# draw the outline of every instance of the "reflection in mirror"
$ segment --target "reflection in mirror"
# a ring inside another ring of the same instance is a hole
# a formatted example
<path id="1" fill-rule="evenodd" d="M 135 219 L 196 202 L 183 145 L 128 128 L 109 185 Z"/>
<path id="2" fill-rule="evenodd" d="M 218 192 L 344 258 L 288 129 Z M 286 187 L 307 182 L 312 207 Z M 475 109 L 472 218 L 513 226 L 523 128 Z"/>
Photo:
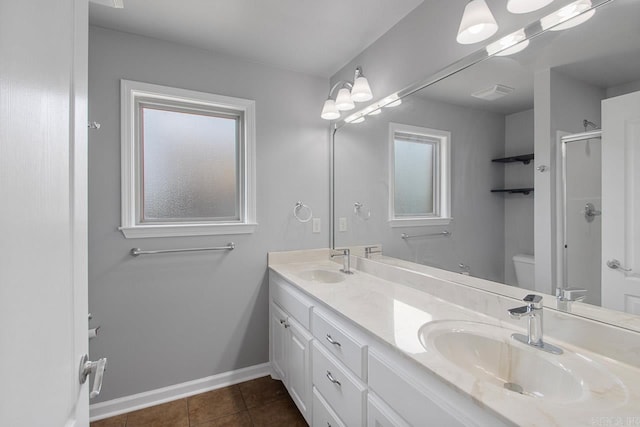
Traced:
<path id="1" fill-rule="evenodd" d="M 430 225 L 449 222 L 450 206 L 449 172 L 450 166 L 449 160 L 450 132 L 395 123 L 389 123 L 389 194 L 389 221 L 391 226 Z"/>
<path id="2" fill-rule="evenodd" d="M 560 25 L 529 40 L 516 37 L 505 43 L 510 48 L 402 99 L 402 103 L 360 123 L 343 125 L 335 134 L 334 243 L 335 247 L 381 244 L 384 252 L 380 259 L 392 262 L 398 259 L 503 283 L 513 287 L 559 296 L 555 306 L 583 314 L 591 311 L 579 301 L 640 315 L 640 236 L 640 191 L 635 183 L 640 182 L 640 100 L 640 38 L 637 25 L 640 1 L 616 0 Z M 450 210 L 443 214 L 437 160 L 439 147 L 433 144 L 427 131 L 438 129 L 450 134 Z M 368 221 L 361 221 L 353 208 L 355 202 L 368 206 Z M 416 134 L 399 130 L 389 150 L 389 136 L 402 127 L 427 130 Z M 441 221 L 397 223 L 402 216 L 425 220 L 437 218 Z M 593 316 L 608 320 L 605 310 Z M 511 288 L 503 287 L 501 292 L 512 295 Z"/>

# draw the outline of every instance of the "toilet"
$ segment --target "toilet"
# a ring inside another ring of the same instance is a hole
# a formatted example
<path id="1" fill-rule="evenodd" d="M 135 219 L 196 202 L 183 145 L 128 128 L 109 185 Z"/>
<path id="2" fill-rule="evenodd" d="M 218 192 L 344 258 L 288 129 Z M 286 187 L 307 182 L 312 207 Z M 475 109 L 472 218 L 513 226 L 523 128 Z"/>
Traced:
<path id="1" fill-rule="evenodd" d="M 512 257 L 515 269 L 518 286 L 525 289 L 534 290 L 535 266 L 535 259 L 533 255 L 517 254 Z"/>

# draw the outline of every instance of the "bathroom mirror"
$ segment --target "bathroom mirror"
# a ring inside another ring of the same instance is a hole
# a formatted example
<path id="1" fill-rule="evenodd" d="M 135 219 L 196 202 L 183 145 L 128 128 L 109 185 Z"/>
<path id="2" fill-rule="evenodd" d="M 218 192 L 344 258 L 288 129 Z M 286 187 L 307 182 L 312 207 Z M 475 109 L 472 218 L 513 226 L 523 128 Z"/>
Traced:
<path id="1" fill-rule="evenodd" d="M 550 296 L 544 300 L 548 306 L 640 331 L 640 276 L 627 269 L 640 271 L 640 255 L 636 203 L 640 201 L 640 192 L 631 184 L 640 180 L 640 165 L 634 168 L 638 149 L 618 139 L 633 138 L 640 128 L 620 115 L 640 96 L 640 2 L 627 0 L 598 2 L 588 21 L 563 31 L 545 30 L 545 22 L 534 22 L 524 30 L 531 39 L 494 57 L 478 51 L 459 63 L 464 68 L 408 96 L 391 108 L 382 108 L 382 114 L 367 116 L 363 123 L 339 123 L 334 136 L 334 213 L 333 246 L 383 245 L 383 263 L 398 259 L 459 273 L 460 281 L 468 285 L 467 275 L 509 285 L 490 289 L 514 297 L 514 287 L 555 296 L 559 288 L 566 299 L 583 299 L 579 302 L 560 301 Z M 450 135 L 450 171 L 446 162 L 428 157 L 425 142 L 402 165 L 398 164 L 393 137 L 398 125 L 414 130 L 401 134 L 406 141 L 432 141 L 426 131 Z M 423 209 L 414 209 L 413 222 L 399 220 L 393 201 L 397 194 L 398 167 L 406 172 L 400 179 L 420 180 L 431 192 L 410 196 L 423 201 Z M 435 216 L 439 203 L 449 197 L 451 209 Z M 625 176 L 611 180 L 626 161 Z M 417 163 L 424 163 L 423 175 L 416 174 Z M 411 92 L 422 84 L 418 81 L 403 92 Z M 609 310 L 631 313 L 620 317 Z M 605 137 L 600 136 L 604 119 Z"/>

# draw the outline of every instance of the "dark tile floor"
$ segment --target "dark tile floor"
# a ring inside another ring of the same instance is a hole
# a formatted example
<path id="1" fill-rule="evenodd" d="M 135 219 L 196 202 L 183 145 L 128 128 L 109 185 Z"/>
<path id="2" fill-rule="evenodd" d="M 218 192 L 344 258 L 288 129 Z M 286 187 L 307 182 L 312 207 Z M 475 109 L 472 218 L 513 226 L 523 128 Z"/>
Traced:
<path id="1" fill-rule="evenodd" d="M 91 427 L 272 427 L 306 427 L 307 424 L 288 394 L 282 383 L 269 377 L 263 377 L 257 379 L 140 410 L 91 423 Z"/>

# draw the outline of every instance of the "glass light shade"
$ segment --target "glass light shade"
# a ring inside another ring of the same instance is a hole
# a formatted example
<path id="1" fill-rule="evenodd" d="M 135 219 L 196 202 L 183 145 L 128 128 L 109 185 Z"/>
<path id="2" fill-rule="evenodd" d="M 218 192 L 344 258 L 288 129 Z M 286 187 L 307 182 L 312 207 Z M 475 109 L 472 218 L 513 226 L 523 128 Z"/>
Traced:
<path id="1" fill-rule="evenodd" d="M 489 8 L 484 0 L 472 0 L 466 5 L 456 39 L 459 44 L 473 44 L 484 40 L 492 36 L 498 30 L 498 26 Z"/>
<path id="2" fill-rule="evenodd" d="M 590 19 L 595 13 L 595 9 L 585 12 L 593 6 L 591 0 L 579 0 L 565 6 L 557 11 L 545 17 L 540 20 L 542 29 L 545 30 L 549 29 L 553 31 L 562 31 L 574 27 L 583 23 Z"/>
<path id="3" fill-rule="evenodd" d="M 355 79 L 351 93 L 351 99 L 356 102 L 363 102 L 371 100 L 373 97 L 373 95 L 367 80 L 365 77 L 362 76 Z"/>
<path id="4" fill-rule="evenodd" d="M 349 89 L 345 88 L 341 88 L 338 93 L 336 99 L 335 104 L 338 110 L 345 111 L 350 110 L 356 108 L 351 96 Z"/>
<path id="5" fill-rule="evenodd" d="M 396 99 L 396 100 L 385 105 L 386 108 L 389 108 L 398 106 L 402 104 L 402 99 Z"/>
<path id="6" fill-rule="evenodd" d="M 495 42 L 488 45 L 486 49 L 489 55 L 504 56 L 512 55 L 525 49 L 529 44 L 529 40 L 526 40 L 525 30 L 521 29 L 502 38 Z"/>
<path id="7" fill-rule="evenodd" d="M 324 104 L 321 115 L 321 118 L 327 120 L 334 120 L 339 118 L 340 114 L 336 106 L 335 101 L 331 99 L 327 99 Z"/>
<path id="8" fill-rule="evenodd" d="M 508 0 L 507 4 L 507 8 L 509 12 L 516 14 L 522 14 L 532 12 L 542 8 L 553 2 L 553 0 Z"/>
<path id="9" fill-rule="evenodd" d="M 347 123 L 360 123 L 364 121 L 365 119 L 364 117 L 357 113 L 355 113 L 345 118 L 344 121 Z"/>

